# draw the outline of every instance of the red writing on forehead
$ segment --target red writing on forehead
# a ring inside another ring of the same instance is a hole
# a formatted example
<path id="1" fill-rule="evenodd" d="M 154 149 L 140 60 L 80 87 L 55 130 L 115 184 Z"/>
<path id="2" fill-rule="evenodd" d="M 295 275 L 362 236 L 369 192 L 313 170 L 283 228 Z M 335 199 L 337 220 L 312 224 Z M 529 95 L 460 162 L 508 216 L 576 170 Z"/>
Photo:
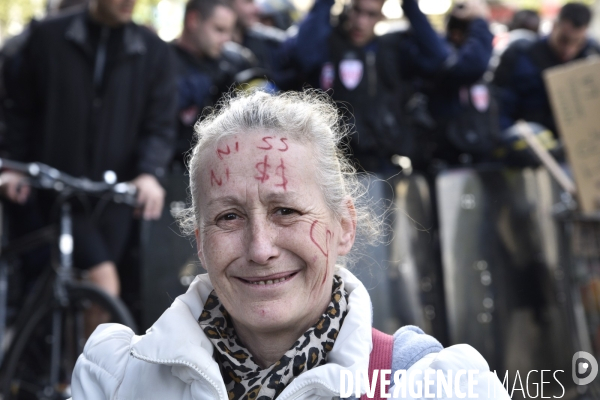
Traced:
<path id="1" fill-rule="evenodd" d="M 219 159 L 223 160 L 223 155 L 229 155 L 231 154 L 231 150 L 229 146 L 227 144 L 225 149 L 217 148 L 217 154 L 219 158 Z M 237 142 L 235 142 L 235 152 L 239 152 L 239 143 Z"/>
<path id="2" fill-rule="evenodd" d="M 211 186 L 214 186 L 215 183 L 219 186 L 223 185 L 222 184 L 222 178 L 220 178 L 220 179 L 216 177 L 214 170 L 211 169 Z"/>
<path id="3" fill-rule="evenodd" d="M 285 138 L 281 138 L 280 140 L 285 147 L 283 148 L 279 148 L 278 150 L 282 152 L 283 152 L 287 151 L 289 147 L 287 143 L 285 142 L 289 139 Z"/>
<path id="4" fill-rule="evenodd" d="M 268 164 L 268 157 L 266 154 L 264 157 L 264 161 L 262 162 L 257 163 L 255 167 L 259 173 L 259 175 L 254 177 L 262 183 L 263 183 L 269 179 L 270 177 L 268 173 L 267 174 L 268 169 L 270 166 L 270 164 Z"/>
<path id="5" fill-rule="evenodd" d="M 288 181 L 285 175 L 285 169 L 284 160 L 280 158 L 280 164 L 276 169 L 276 175 L 281 177 L 282 179 L 282 183 L 274 185 L 278 187 L 283 187 L 284 191 L 288 190 L 287 189 L 287 185 Z"/>
<path id="6" fill-rule="evenodd" d="M 256 170 L 258 171 L 258 175 L 255 176 L 255 178 L 263 183 L 271 178 L 271 175 L 269 175 L 269 171 L 271 167 L 271 164 L 269 164 L 267 155 L 265 155 L 263 161 L 259 162 L 255 165 Z M 275 169 L 275 175 L 281 177 L 281 182 L 274 185 L 277 187 L 282 187 L 287 192 L 287 188 L 288 180 L 286 176 L 286 169 L 284 160 L 280 158 L 280 163 Z"/>
<path id="7" fill-rule="evenodd" d="M 264 137 L 263 136 L 262 140 L 265 144 L 266 142 L 266 146 L 258 147 L 256 148 L 264 150 L 269 150 L 273 148 L 273 147 L 269 142 L 270 139 L 272 139 L 272 137 L 268 136 Z"/>
<path id="8" fill-rule="evenodd" d="M 267 145 L 263 146 L 257 146 L 258 149 L 265 150 L 269 150 L 273 149 L 273 146 L 269 141 L 273 139 L 274 138 L 270 136 L 266 136 L 262 138 L 262 141 Z M 286 143 L 288 139 L 286 138 L 280 138 L 280 140 L 283 146 L 276 149 L 278 150 L 282 152 L 283 152 L 287 151 L 289 147 L 287 143 Z"/>
<path id="9" fill-rule="evenodd" d="M 231 152 L 230 148 L 227 144 L 226 149 L 227 150 L 223 150 L 219 148 L 217 148 L 217 154 L 220 159 L 223 160 L 223 159 L 222 155 L 229 155 Z"/>

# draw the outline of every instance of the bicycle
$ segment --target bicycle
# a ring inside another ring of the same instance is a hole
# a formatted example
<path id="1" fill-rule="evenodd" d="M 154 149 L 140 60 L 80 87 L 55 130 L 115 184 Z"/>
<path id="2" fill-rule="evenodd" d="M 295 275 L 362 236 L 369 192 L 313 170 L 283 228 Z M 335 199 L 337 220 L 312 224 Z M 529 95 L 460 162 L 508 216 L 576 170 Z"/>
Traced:
<path id="1" fill-rule="evenodd" d="M 6 269 L 10 259 L 31 249 L 42 243 L 55 242 L 58 257 L 53 257 L 53 261 L 36 283 L 33 289 L 26 299 L 14 325 L 14 337 L 0 366 L 0 400 L 51 400 L 66 399 L 70 397 L 70 381 L 74 365 L 86 341 L 84 314 L 92 307 L 100 308 L 108 317 L 109 321 L 124 324 L 136 331 L 134 319 L 120 299 L 112 297 L 94 285 L 75 281 L 72 258 L 73 246 L 71 206 L 68 200 L 74 196 L 100 196 L 114 202 L 135 206 L 135 187 L 129 183 L 116 183 L 115 173 L 105 174 L 106 182 L 94 182 L 84 178 L 75 178 L 41 163 L 20 163 L 0 158 L 0 169 L 8 169 L 21 172 L 27 176 L 32 187 L 54 191 L 57 195 L 56 203 L 59 213 L 58 226 L 52 225 L 7 244 L 0 252 L 0 279 L 6 278 Z M 0 307 L 5 304 L 6 283 L 5 279 L 0 286 Z M 0 343 L 3 335 L 2 329 L 5 321 L 0 320 Z M 0 315 L 5 316 L 4 310 L 0 309 Z"/>

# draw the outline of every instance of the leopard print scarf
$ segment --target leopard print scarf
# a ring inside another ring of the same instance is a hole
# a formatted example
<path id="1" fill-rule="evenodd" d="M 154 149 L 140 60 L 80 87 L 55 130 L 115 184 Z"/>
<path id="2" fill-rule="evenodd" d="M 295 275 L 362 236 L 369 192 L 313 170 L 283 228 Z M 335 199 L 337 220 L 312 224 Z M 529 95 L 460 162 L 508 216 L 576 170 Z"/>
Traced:
<path id="1" fill-rule="evenodd" d="M 341 277 L 334 276 L 331 302 L 317 323 L 306 331 L 283 356 L 279 361 L 264 370 L 258 366 L 251 355 L 238 338 L 229 315 L 214 292 L 210 294 L 204 306 L 204 310 L 198 320 L 201 327 L 216 349 L 215 358 L 220 367 L 230 400 L 268 400 L 275 399 L 292 380 L 303 372 L 326 363 L 328 353 L 333 347 L 336 338 L 348 311 L 348 294 L 345 290 Z"/>

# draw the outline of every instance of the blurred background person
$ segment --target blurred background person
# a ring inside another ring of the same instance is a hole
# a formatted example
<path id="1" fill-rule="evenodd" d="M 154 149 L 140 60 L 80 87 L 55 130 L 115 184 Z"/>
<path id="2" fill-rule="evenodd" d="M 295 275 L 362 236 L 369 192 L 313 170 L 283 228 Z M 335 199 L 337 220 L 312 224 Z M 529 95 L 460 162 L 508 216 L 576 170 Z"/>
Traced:
<path id="1" fill-rule="evenodd" d="M 271 26 L 285 31 L 293 25 L 297 12 L 295 7 L 291 0 L 257 0 L 257 5 L 259 13 L 259 19 L 260 23 L 266 26 Z"/>
<path id="2" fill-rule="evenodd" d="M 533 41 L 539 38 L 540 21 L 541 22 L 538 12 L 532 10 L 524 9 L 516 12 L 508 26 L 509 36 L 508 44 L 510 44 L 518 40 L 523 40 Z"/>
<path id="3" fill-rule="evenodd" d="M 489 29 L 487 18 L 489 12 L 484 2 L 457 3 L 451 11 L 447 19 L 445 41 L 450 50 L 446 63 L 439 69 L 425 73 L 421 81 L 421 91 L 427 99 L 428 111 L 433 121 L 426 131 L 429 135 L 428 148 L 429 154 L 420 169 L 432 167 L 436 169 L 483 160 L 494 147 L 497 130 L 497 121 L 494 117 L 494 99 L 489 87 L 482 78 L 487 68 L 493 49 L 493 36 Z"/>
<path id="4" fill-rule="evenodd" d="M 508 32 L 505 38 L 496 45 L 494 50 L 498 55 L 502 53 L 510 46 L 514 43 L 523 41 L 524 43 L 536 41 L 539 37 L 539 35 L 541 20 L 539 13 L 537 11 L 528 9 L 523 9 L 515 12 L 511 20 L 507 26 Z"/>
<path id="5" fill-rule="evenodd" d="M 402 8 L 411 25 L 410 31 L 389 33 L 382 36 L 375 35 L 375 25 L 382 20 L 383 0 L 354 0 L 335 26 L 330 21 L 330 9 L 334 2 L 330 0 L 318 0 L 299 27 L 294 46 L 295 63 L 304 81 L 325 90 L 332 89 L 334 100 L 346 103 L 353 116 L 357 134 L 352 136 L 351 145 L 355 158 L 366 171 L 379 172 L 395 170 L 390 160 L 392 155 L 397 154 L 414 158 L 427 158 L 425 149 L 415 141 L 422 139 L 414 132 L 416 124 L 425 123 L 431 126 L 431 118 L 424 115 L 424 110 L 437 107 L 422 101 L 416 107 L 409 102 L 415 90 L 415 77 L 433 79 L 437 76 L 455 80 L 456 84 L 476 81 L 485 70 L 491 51 L 492 36 L 485 21 L 480 18 L 468 32 L 468 44 L 456 50 L 435 32 L 415 0 L 403 0 Z M 480 2 L 470 2 L 464 7 L 469 19 L 477 14 L 474 10 Z"/>
<path id="6" fill-rule="evenodd" d="M 183 162 L 184 154 L 190 149 L 193 138 L 193 126 L 198 119 L 203 109 L 214 104 L 223 92 L 235 83 L 235 74 L 256 65 L 256 60 L 250 51 L 231 41 L 236 23 L 237 17 L 230 3 L 222 0 L 190 0 L 186 6 L 182 35 L 173 44 L 177 62 L 178 102 L 178 137 L 175 158 Z"/>
<path id="7" fill-rule="evenodd" d="M 286 90 L 300 89 L 301 85 L 298 81 L 294 69 L 290 66 L 291 60 L 288 51 L 283 45 L 288 36 L 285 31 L 274 26 L 268 26 L 260 23 L 260 10 L 255 0 L 232 0 L 232 6 L 238 17 L 237 23 L 233 38 L 235 42 L 249 49 L 257 59 L 258 66 L 264 70 L 264 77 L 275 83 L 279 89 Z"/>
<path id="8" fill-rule="evenodd" d="M 449 15 L 447 19 L 446 26 L 446 37 L 449 43 L 450 43 L 456 48 L 460 48 L 464 44 L 467 39 L 470 26 L 470 20 L 465 18 L 461 18 L 456 15 L 457 12 L 466 6 L 462 3 L 461 3 L 453 9 Z"/>
<path id="9" fill-rule="evenodd" d="M 0 50 L 0 153 L 5 147 L 7 109 L 11 108 L 13 104 L 13 97 L 16 90 L 16 78 L 20 64 L 19 59 L 21 52 L 29 37 L 31 29 L 30 25 L 36 25 L 39 21 L 33 17 L 26 28 L 18 34 L 5 41 Z M 67 12 L 71 10 L 75 7 L 82 7 L 88 2 L 85 0 L 61 0 L 48 10 L 48 15 L 52 16 L 62 12 Z M 8 116 L 10 119 L 10 111 Z"/>
<path id="10" fill-rule="evenodd" d="M 131 180 L 138 190 L 138 214 L 145 219 L 157 219 L 161 214 L 165 192 L 158 180 L 163 175 L 173 150 L 176 91 L 172 54 L 168 46 L 153 33 L 130 20 L 135 0 L 90 0 L 87 7 L 43 20 L 32 28 L 21 56 L 15 96 L 7 131 L 6 156 L 15 160 L 27 162 L 40 161 L 76 177 L 86 177 L 94 181 L 103 180 L 106 170 L 115 171 L 119 180 Z M 120 286 L 116 265 L 124 253 L 132 223 L 132 210 L 125 205 L 107 204 L 96 221 L 85 211 L 98 205 L 98 200 L 73 201 L 74 265 L 79 269 L 88 270 L 88 279 L 113 296 L 119 296 Z M 31 194 L 24 177 L 17 173 L 8 171 L 0 175 L 2 194 L 15 203 L 25 204 Z M 39 192 L 36 203 L 47 222 L 54 200 L 50 194 Z"/>
<path id="11" fill-rule="evenodd" d="M 495 70 L 500 62 L 501 55 L 505 52 L 508 47 L 515 46 L 526 46 L 538 40 L 540 36 L 539 32 L 541 20 L 537 11 L 525 9 L 516 11 L 513 16 L 507 27 L 508 31 L 507 35 L 495 45 L 494 52 L 489 65 L 490 74 L 489 81 L 493 80 L 493 74 Z"/>
<path id="12" fill-rule="evenodd" d="M 500 105 L 500 129 L 506 129 L 510 127 L 519 119 L 537 123 L 550 130 L 556 139 L 556 126 L 543 79 L 543 71 L 549 68 L 600 53 L 600 48 L 594 40 L 588 37 L 588 29 L 592 15 L 590 9 L 582 3 L 568 3 L 562 7 L 549 36 L 541 38 L 528 45 L 511 46 L 503 53 L 494 77 L 494 83 L 497 87 Z"/>

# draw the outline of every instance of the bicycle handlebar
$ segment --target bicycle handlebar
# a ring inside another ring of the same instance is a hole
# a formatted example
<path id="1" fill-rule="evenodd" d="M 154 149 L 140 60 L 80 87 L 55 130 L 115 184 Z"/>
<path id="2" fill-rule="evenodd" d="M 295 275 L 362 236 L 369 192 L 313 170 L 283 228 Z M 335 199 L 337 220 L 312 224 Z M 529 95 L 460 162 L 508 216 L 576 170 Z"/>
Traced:
<path id="1" fill-rule="evenodd" d="M 136 206 L 136 200 L 137 188 L 129 182 L 111 183 L 92 181 L 86 178 L 76 178 L 58 170 L 45 164 L 36 162 L 30 163 L 24 163 L 0 158 L 0 170 L 13 170 L 27 175 L 32 186 L 44 189 L 52 190 L 59 193 L 67 192 L 67 191 L 91 195 L 111 194 L 115 203 L 124 203 L 132 206 Z"/>

